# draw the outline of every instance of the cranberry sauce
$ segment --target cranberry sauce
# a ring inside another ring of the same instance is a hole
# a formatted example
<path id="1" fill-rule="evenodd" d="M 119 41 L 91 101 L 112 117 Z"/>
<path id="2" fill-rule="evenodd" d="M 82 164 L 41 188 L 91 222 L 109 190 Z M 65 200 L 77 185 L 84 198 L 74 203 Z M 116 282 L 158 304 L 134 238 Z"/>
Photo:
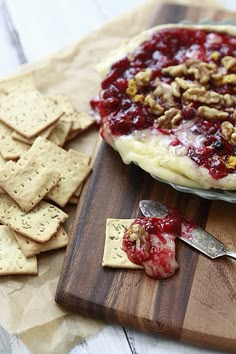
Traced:
<path id="1" fill-rule="evenodd" d="M 124 234 L 123 241 L 123 248 L 127 255 L 130 261 L 136 264 L 141 265 L 145 268 L 145 272 L 150 276 L 156 279 L 166 278 L 174 274 L 178 266 L 175 260 L 175 245 L 174 240 L 181 232 L 181 220 L 177 212 L 171 212 L 164 218 L 140 218 L 135 220 Z"/>
<path id="2" fill-rule="evenodd" d="M 181 64 L 190 59 L 199 59 L 204 62 L 213 62 L 220 66 L 222 57 L 236 55 L 236 38 L 225 33 L 209 32 L 204 30 L 180 28 L 172 28 L 160 31 L 152 35 L 151 39 L 144 42 L 131 54 L 114 64 L 102 83 L 99 98 L 91 102 L 92 107 L 100 114 L 102 127 L 101 134 L 104 135 L 102 130 L 108 128 L 113 136 L 127 135 L 136 130 L 140 130 L 148 128 L 161 131 L 155 124 L 157 116 L 149 110 L 147 105 L 142 101 L 136 100 L 127 93 L 128 81 L 141 71 L 147 68 L 151 68 L 151 76 L 149 82 L 139 89 L 138 94 L 146 95 L 154 90 L 157 85 L 157 79 L 168 84 L 171 80 L 170 76 L 161 72 L 164 67 Z M 200 119 L 196 114 L 199 103 L 186 104 L 179 97 L 172 97 L 171 105 L 168 106 L 168 102 L 160 102 L 165 109 L 176 107 L 182 111 L 182 121 L 190 120 L 196 120 L 195 135 L 202 134 L 204 138 L 204 145 L 200 150 L 194 147 L 189 149 L 189 156 L 198 164 L 208 168 L 210 174 L 217 179 L 223 177 L 235 170 L 225 166 L 224 161 L 228 155 L 235 155 L 235 146 L 228 144 L 224 139 L 220 133 L 219 124 L 216 119 L 206 120 Z M 213 90 L 221 94 L 235 94 L 234 85 L 224 84 L 218 87 L 214 82 L 210 81 L 207 86 L 207 90 Z M 170 134 L 174 131 L 170 129 L 164 132 Z M 214 160 L 214 156 L 220 156 L 220 159 Z M 215 163 L 223 165 L 219 168 Z M 217 53 L 216 57 L 213 56 Z"/>

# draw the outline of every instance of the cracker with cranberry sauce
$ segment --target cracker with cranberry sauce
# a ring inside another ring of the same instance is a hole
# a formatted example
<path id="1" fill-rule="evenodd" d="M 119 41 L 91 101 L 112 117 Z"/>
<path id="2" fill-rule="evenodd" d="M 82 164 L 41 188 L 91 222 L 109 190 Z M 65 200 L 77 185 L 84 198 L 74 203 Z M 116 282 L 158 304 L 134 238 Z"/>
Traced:
<path id="1" fill-rule="evenodd" d="M 130 40 L 98 65 L 98 69 L 103 79 L 98 97 L 92 102 L 92 106 L 101 117 L 101 135 L 121 156 L 126 164 L 133 162 L 151 174 L 169 182 L 189 187 L 209 189 L 213 188 L 231 190 L 236 190 L 236 57 L 236 30 L 234 26 L 178 25 L 162 25 L 149 30 Z"/>
<path id="2" fill-rule="evenodd" d="M 140 266 L 135 264 L 128 259 L 127 255 L 122 248 L 122 242 L 124 233 L 129 227 L 133 220 L 131 219 L 107 219 L 106 224 L 106 234 L 104 250 L 102 264 L 105 267 L 120 268 L 139 269 L 143 268 Z"/>
<path id="3" fill-rule="evenodd" d="M 106 230 L 106 236 L 103 260 L 102 265 L 112 267 L 137 269 L 144 268 L 146 274 L 155 279 L 161 279 L 171 277 L 177 271 L 178 267 L 175 257 L 175 238 L 181 233 L 181 222 L 178 214 L 170 212 L 165 218 L 143 218 L 127 220 L 111 219 L 107 219 Z"/>

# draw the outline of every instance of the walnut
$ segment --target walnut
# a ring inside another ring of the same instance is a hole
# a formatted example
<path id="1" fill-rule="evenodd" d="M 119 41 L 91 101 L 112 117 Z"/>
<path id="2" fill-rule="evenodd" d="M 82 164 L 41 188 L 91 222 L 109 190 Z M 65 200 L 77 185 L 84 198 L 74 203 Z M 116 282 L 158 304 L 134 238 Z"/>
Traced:
<path id="1" fill-rule="evenodd" d="M 173 96 L 178 97 L 182 96 L 181 95 L 180 90 L 180 86 L 176 83 L 178 82 L 174 81 L 171 83 L 172 91 Z"/>
<path id="2" fill-rule="evenodd" d="M 230 95 L 229 93 L 225 93 L 223 97 L 224 101 L 223 103 L 227 106 L 229 107 L 231 106 L 235 106 L 236 100 L 236 96 L 234 95 Z"/>
<path id="3" fill-rule="evenodd" d="M 157 115 L 161 115 L 164 111 L 164 108 L 159 104 L 158 104 L 152 95 L 149 94 L 145 97 L 144 102 L 144 103 L 148 105 L 151 112 Z"/>
<path id="4" fill-rule="evenodd" d="M 165 128 L 168 129 L 176 127 L 180 121 L 182 117 L 181 115 L 181 111 L 175 108 L 170 108 L 169 110 L 165 111 L 164 115 L 160 116 L 157 120 L 157 127 L 161 128 Z"/>
<path id="5" fill-rule="evenodd" d="M 150 68 L 145 69 L 147 70 L 141 71 L 135 75 L 135 81 L 138 86 L 142 86 L 146 85 L 150 82 L 151 78 L 152 72 Z"/>
<path id="6" fill-rule="evenodd" d="M 168 84 L 159 80 L 156 80 L 156 84 L 157 86 L 155 90 L 154 90 L 152 94 L 155 96 L 161 96 L 168 104 L 172 104 L 174 103 L 172 89 L 171 85 Z"/>
<path id="7" fill-rule="evenodd" d="M 224 94 L 223 99 L 224 97 L 224 102 L 227 106 L 231 106 L 235 104 L 236 100 L 235 97 L 229 94 Z"/>
<path id="8" fill-rule="evenodd" d="M 211 58 L 212 60 L 217 61 L 218 60 L 220 55 L 219 52 L 215 51 L 211 53 Z"/>
<path id="9" fill-rule="evenodd" d="M 164 74 L 168 74 L 174 77 L 179 76 L 183 76 L 187 74 L 187 68 L 185 64 L 180 64 L 178 65 L 170 66 L 162 69 L 162 71 Z"/>
<path id="10" fill-rule="evenodd" d="M 231 155 L 231 157 L 230 155 L 226 163 L 226 167 L 229 168 L 234 168 L 235 170 L 236 166 L 236 156 Z"/>
<path id="11" fill-rule="evenodd" d="M 220 83 L 220 85 L 223 79 L 223 75 L 225 75 L 221 72 L 217 72 L 214 74 L 212 74 L 211 78 Z"/>
<path id="12" fill-rule="evenodd" d="M 229 70 L 236 71 L 236 58 L 231 56 L 227 56 L 223 57 L 221 61 L 226 70 Z"/>
<path id="13" fill-rule="evenodd" d="M 187 71 L 188 74 L 193 74 L 194 78 L 202 84 L 208 83 L 207 82 L 210 80 L 212 73 L 213 75 L 216 71 L 217 66 L 213 63 L 206 63 L 201 61 L 197 59 L 193 60 L 194 59 L 190 59 L 186 61 L 186 64 L 188 68 Z"/>
<path id="14" fill-rule="evenodd" d="M 161 86 L 157 86 L 153 92 L 154 97 L 155 96 L 159 96 L 163 95 L 163 90 Z"/>
<path id="15" fill-rule="evenodd" d="M 236 146 L 236 128 L 234 128 L 234 131 L 231 135 L 229 142 L 230 143 L 235 146 Z"/>
<path id="16" fill-rule="evenodd" d="M 231 84 L 235 85 L 236 83 L 236 74 L 230 74 L 223 76 L 223 78 L 222 83 L 225 84 Z"/>
<path id="17" fill-rule="evenodd" d="M 229 139 L 231 135 L 234 131 L 234 127 L 233 124 L 227 121 L 225 121 L 221 123 L 221 132 L 223 136 L 226 140 L 230 140 Z"/>
<path id="18" fill-rule="evenodd" d="M 144 95 L 142 94 L 137 94 L 133 97 L 135 102 L 143 102 L 144 100 Z"/>
<path id="19" fill-rule="evenodd" d="M 129 233 L 131 241 L 135 241 L 139 240 L 144 237 L 144 238 L 148 237 L 148 233 L 146 231 L 144 226 L 143 225 L 135 224 L 131 226 L 129 230 Z"/>
<path id="20" fill-rule="evenodd" d="M 137 92 L 137 88 L 136 83 L 134 79 L 130 79 L 129 81 L 128 79 L 128 86 L 126 90 L 126 93 L 131 96 L 135 96 Z"/>
<path id="21" fill-rule="evenodd" d="M 236 129 L 233 125 L 233 124 L 227 121 L 224 121 L 221 125 L 221 131 L 222 135 L 230 144 L 235 145 L 236 145 Z"/>
<path id="22" fill-rule="evenodd" d="M 227 118 L 228 117 L 228 113 L 223 111 L 221 111 L 217 109 L 208 107 L 209 106 L 199 106 L 197 112 L 198 110 L 199 115 L 203 118 L 208 119 L 222 119 L 222 120 Z"/>
<path id="23" fill-rule="evenodd" d="M 200 86 L 202 87 L 196 87 L 190 88 L 186 91 L 183 94 L 183 98 L 189 101 L 199 102 L 204 103 L 213 104 L 220 103 L 222 100 L 223 96 L 216 92 L 212 91 L 208 91 L 204 88 L 206 87 Z"/>
<path id="24" fill-rule="evenodd" d="M 186 90 L 190 88 L 197 87 L 199 86 L 194 83 L 190 81 L 180 78 L 176 78 L 175 81 L 179 87 L 183 89 L 184 90 Z"/>
<path id="25" fill-rule="evenodd" d="M 203 87 L 194 87 L 189 89 L 183 93 L 183 98 L 189 101 L 199 102 L 203 103 L 212 104 L 216 104 L 221 102 L 223 96 L 216 92 L 212 91 L 205 91 L 207 90 Z"/>

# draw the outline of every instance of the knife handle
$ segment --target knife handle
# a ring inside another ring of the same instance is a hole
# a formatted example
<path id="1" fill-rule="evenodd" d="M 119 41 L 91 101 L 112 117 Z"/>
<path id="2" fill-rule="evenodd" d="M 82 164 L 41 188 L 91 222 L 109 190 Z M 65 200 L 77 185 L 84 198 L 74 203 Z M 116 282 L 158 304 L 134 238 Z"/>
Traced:
<path id="1" fill-rule="evenodd" d="M 236 260 L 236 252 L 229 250 L 225 250 L 225 255 L 230 257 Z"/>

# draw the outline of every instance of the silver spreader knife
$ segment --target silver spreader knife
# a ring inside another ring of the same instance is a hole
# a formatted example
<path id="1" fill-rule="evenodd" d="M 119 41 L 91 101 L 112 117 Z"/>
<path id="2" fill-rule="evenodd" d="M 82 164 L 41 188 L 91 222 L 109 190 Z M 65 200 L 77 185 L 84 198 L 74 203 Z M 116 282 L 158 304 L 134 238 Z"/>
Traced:
<path id="1" fill-rule="evenodd" d="M 215 259 L 219 257 L 226 256 L 233 257 L 231 258 L 236 259 L 236 252 L 230 250 L 225 247 L 224 244 L 219 241 L 209 233 L 200 227 L 201 226 L 196 225 L 190 232 L 186 231 L 183 233 L 187 235 L 185 236 L 181 235 L 177 237 L 196 249 L 212 259 Z M 147 200 L 141 200 L 139 203 L 140 210 L 145 217 L 159 217 L 161 218 L 166 216 L 169 210 L 166 206 L 157 201 Z M 187 221 L 183 221 L 181 227 L 182 230 L 187 230 L 189 229 Z"/>

